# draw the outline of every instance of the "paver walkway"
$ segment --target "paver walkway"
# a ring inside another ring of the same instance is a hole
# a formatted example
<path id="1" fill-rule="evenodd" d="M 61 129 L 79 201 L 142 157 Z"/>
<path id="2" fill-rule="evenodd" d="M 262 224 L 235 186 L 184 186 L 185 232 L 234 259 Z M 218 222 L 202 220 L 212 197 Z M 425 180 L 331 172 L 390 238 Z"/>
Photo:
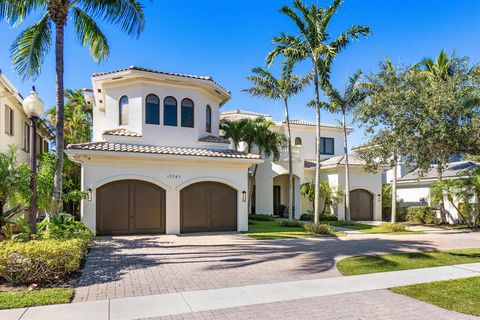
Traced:
<path id="1" fill-rule="evenodd" d="M 136 236 L 107 238 L 100 240 L 89 256 L 79 285 L 73 302 L 91 301 L 158 294 L 239 286 L 340 276 L 335 266 L 336 261 L 346 256 L 357 255 L 480 247 L 480 234 L 459 232 L 444 234 L 387 235 L 363 234 L 350 234 L 346 237 L 276 240 L 255 240 L 241 234 L 230 234 L 174 236 Z"/>
<path id="2" fill-rule="evenodd" d="M 298 308 L 309 304 L 304 299 L 365 292 L 399 286 L 445 280 L 480 276 L 480 263 L 389 272 L 343 277 L 339 277 L 258 285 L 157 295 L 134 297 L 118 299 L 37 307 L 26 309 L 16 309 L 8 311 L 0 311 L 0 320 L 75 320 L 79 319 L 86 320 L 131 320 L 176 315 L 182 315 L 180 319 L 199 318 L 209 319 L 209 311 L 232 308 L 226 311 L 228 319 L 238 315 L 239 308 L 261 304 L 265 304 L 267 310 L 272 308 L 271 304 L 287 301 L 299 300 L 290 305 L 290 310 L 282 310 L 283 315 L 299 312 L 294 319 L 313 319 L 304 315 L 313 312 Z M 387 319 L 386 315 L 391 314 L 392 310 L 388 309 L 383 310 L 379 309 L 379 305 L 383 300 L 369 302 L 368 295 L 359 297 L 358 301 L 353 300 L 354 304 L 364 301 L 366 305 L 374 304 L 375 308 L 370 311 L 378 318 Z M 434 314 L 438 313 L 437 319 L 474 319 L 470 317 L 431 307 L 433 314 L 426 312 L 430 319 Z M 407 312 L 415 309 L 415 300 L 409 300 L 406 306 L 399 304 Z M 354 308 L 349 313 L 358 319 L 357 312 Z M 212 313 L 217 318 L 226 310 Z M 343 308 L 344 304 L 335 304 L 339 308 Z M 254 314 L 257 319 L 260 314 Z M 393 303 L 388 299 L 387 304 Z M 243 315 L 242 319 L 249 318 Z"/>

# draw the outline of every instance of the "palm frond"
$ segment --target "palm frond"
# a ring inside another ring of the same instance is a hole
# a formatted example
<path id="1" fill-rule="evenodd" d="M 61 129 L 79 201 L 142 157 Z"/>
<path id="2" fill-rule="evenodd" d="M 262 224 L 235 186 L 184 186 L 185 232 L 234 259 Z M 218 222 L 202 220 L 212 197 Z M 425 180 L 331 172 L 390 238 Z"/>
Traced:
<path id="1" fill-rule="evenodd" d="M 15 69 L 22 79 L 35 78 L 39 75 L 43 61 L 49 50 L 51 42 L 51 29 L 52 23 L 47 13 L 38 22 L 28 27 L 15 39 L 10 48 L 10 53 L 13 63 Z"/>
<path id="2" fill-rule="evenodd" d="M 102 61 L 108 58 L 109 54 L 109 47 L 108 42 L 105 36 L 100 29 L 94 20 L 87 14 L 76 6 L 73 10 L 73 17 L 75 28 L 76 33 L 79 41 L 82 45 L 88 47 L 93 58 L 96 62 Z"/>
<path id="3" fill-rule="evenodd" d="M 15 1 L 7 0 L 0 0 L 0 21 L 5 20 L 11 25 L 17 25 L 22 22 L 32 12 L 38 9 L 45 8 L 47 4 L 47 0 L 19 0 Z"/>

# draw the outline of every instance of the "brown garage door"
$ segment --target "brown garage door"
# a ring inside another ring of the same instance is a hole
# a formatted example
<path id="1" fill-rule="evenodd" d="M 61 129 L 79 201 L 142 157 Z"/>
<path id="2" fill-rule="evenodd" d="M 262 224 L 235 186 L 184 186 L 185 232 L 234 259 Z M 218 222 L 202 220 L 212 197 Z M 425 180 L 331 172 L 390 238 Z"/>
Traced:
<path id="1" fill-rule="evenodd" d="M 357 189 L 350 192 L 350 204 L 351 220 L 358 220 L 369 221 L 373 220 L 373 195 L 369 192 L 365 190 L 361 189 Z"/>
<path id="2" fill-rule="evenodd" d="M 121 180 L 106 184 L 97 189 L 96 198 L 96 219 L 97 233 L 100 235 L 115 235 L 130 234 L 153 233 L 165 233 L 165 190 L 153 184 L 147 182 L 136 180 Z"/>
<path id="3" fill-rule="evenodd" d="M 181 190 L 180 198 L 181 224 L 181 233 L 196 232 L 221 231 L 233 231 L 237 230 L 237 191 L 234 189 L 224 184 L 216 182 L 200 182 L 188 186 Z"/>

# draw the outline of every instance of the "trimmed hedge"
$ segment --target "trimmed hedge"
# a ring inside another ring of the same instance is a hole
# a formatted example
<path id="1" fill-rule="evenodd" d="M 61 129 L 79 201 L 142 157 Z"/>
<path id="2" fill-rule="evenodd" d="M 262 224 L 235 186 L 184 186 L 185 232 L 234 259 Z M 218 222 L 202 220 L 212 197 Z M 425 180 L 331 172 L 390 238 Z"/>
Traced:
<path id="1" fill-rule="evenodd" d="M 391 232 L 404 232 L 406 231 L 406 227 L 404 225 L 395 223 L 383 223 L 380 225 L 380 229 Z"/>
<path id="2" fill-rule="evenodd" d="M 86 252 L 86 244 L 84 240 L 78 239 L 72 239 L 68 240 L 34 240 L 26 242 L 4 241 L 0 243 L 0 278 L 4 279 L 8 282 L 15 285 L 22 284 L 49 282 L 64 278 L 69 274 L 78 270 Z"/>
<path id="3" fill-rule="evenodd" d="M 407 216 L 406 218 L 407 213 L 404 207 L 400 207 L 397 203 L 396 221 L 399 222 L 403 222 L 407 221 Z M 382 221 L 387 221 L 387 222 L 391 221 L 391 207 L 382 207 Z"/>
<path id="4" fill-rule="evenodd" d="M 284 220 L 280 222 L 280 226 L 283 227 L 301 227 L 303 225 L 300 221 L 296 220 Z"/>
<path id="5" fill-rule="evenodd" d="M 329 225 L 325 224 L 321 224 L 317 225 L 313 224 L 306 224 L 303 226 L 306 232 L 314 233 L 319 234 L 333 234 L 335 233 L 333 228 Z"/>
<path id="6" fill-rule="evenodd" d="M 322 221 L 338 221 L 338 219 L 335 215 L 327 214 L 319 214 L 319 220 Z M 312 213 L 305 213 L 301 215 L 300 220 L 303 221 L 314 221 L 314 214 Z"/>
<path id="7" fill-rule="evenodd" d="M 273 216 L 264 214 L 250 214 L 249 217 L 250 220 L 259 221 L 272 221 L 274 220 Z"/>
<path id="8" fill-rule="evenodd" d="M 406 208 L 406 215 L 407 221 L 415 223 L 430 224 L 434 224 L 438 223 L 438 218 L 437 218 L 435 213 L 434 208 L 427 206 L 411 206 Z"/>

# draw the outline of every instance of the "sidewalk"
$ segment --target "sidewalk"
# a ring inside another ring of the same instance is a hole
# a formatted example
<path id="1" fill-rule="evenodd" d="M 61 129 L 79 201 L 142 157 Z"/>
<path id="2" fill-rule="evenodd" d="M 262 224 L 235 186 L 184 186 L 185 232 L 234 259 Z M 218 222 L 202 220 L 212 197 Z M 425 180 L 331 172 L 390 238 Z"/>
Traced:
<path id="1" fill-rule="evenodd" d="M 0 311 L 0 319 L 5 320 L 78 320 L 130 320 L 228 308 L 293 300 L 383 289 L 400 286 L 446 280 L 480 276 L 480 263 L 467 264 L 390 272 L 351 276 L 329 278 L 237 287 L 176 293 L 107 300 L 28 308 Z"/>

